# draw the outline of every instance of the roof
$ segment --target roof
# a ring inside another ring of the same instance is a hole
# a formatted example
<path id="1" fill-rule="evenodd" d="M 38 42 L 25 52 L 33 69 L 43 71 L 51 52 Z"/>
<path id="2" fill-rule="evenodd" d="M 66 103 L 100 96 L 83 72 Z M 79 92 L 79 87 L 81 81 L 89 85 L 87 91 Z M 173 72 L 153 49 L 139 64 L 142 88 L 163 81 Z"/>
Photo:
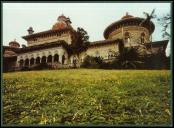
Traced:
<path id="1" fill-rule="evenodd" d="M 20 44 L 15 40 L 10 42 L 9 41 L 9 45 L 14 44 L 18 45 L 20 48 Z"/>
<path id="2" fill-rule="evenodd" d="M 162 46 L 165 50 L 167 46 L 167 45 L 169 41 L 170 40 L 163 40 L 159 41 L 155 41 L 150 43 L 145 44 L 150 47 L 150 46 L 155 47 L 161 47 Z"/>
<path id="3" fill-rule="evenodd" d="M 121 18 L 122 19 L 132 18 L 133 16 L 128 14 L 128 13 L 127 11 L 126 15 Z"/>
<path id="4" fill-rule="evenodd" d="M 61 29 L 67 28 L 68 27 L 66 23 L 62 22 L 57 22 L 59 23 L 55 23 L 52 28 L 52 30 Z"/>
<path id="5" fill-rule="evenodd" d="M 66 49 L 68 49 L 68 44 L 63 40 L 59 40 L 61 41 L 56 41 L 51 43 L 47 43 L 38 45 L 31 46 L 24 48 L 19 49 L 17 52 L 18 53 L 24 53 L 37 50 L 50 48 L 58 46 L 62 46 Z"/>
<path id="6" fill-rule="evenodd" d="M 136 23 L 137 27 L 141 22 L 145 20 L 144 18 L 129 16 L 125 16 L 127 17 L 123 17 L 122 19 L 111 24 L 104 30 L 104 34 L 103 32 L 105 38 L 107 39 L 109 35 L 109 33 L 110 33 L 114 30 L 115 30 L 116 27 L 118 27 L 117 29 L 121 27 L 122 26 L 128 26 L 135 25 Z M 141 26 L 148 28 L 147 29 L 151 32 L 149 33 L 153 33 L 153 32 L 155 28 L 154 24 L 152 24 L 154 23 L 150 21 L 149 23 L 151 24 L 148 24 L 146 23 Z M 127 24 L 127 23 L 131 22 L 132 22 L 131 24 Z M 133 23 L 135 24 L 132 24 Z"/>
<path id="7" fill-rule="evenodd" d="M 3 55 L 3 57 L 7 57 L 11 58 L 12 57 L 16 57 L 18 55 L 13 51 L 5 51 Z"/>
<path id="8" fill-rule="evenodd" d="M 108 40 L 103 40 L 92 42 L 91 41 L 89 47 L 98 46 L 106 45 L 111 44 L 115 44 L 121 42 L 119 41 L 123 41 L 120 39 L 106 39 Z"/>
<path id="9" fill-rule="evenodd" d="M 3 46 L 3 51 L 8 50 L 15 51 L 13 52 L 19 51 L 20 48 L 16 48 L 8 46 Z"/>
<path id="10" fill-rule="evenodd" d="M 51 29 L 49 30 L 36 33 L 35 33 L 21 37 L 24 39 L 27 39 L 35 37 L 43 36 L 45 33 L 45 35 L 48 34 L 60 32 L 71 31 L 73 32 L 74 30 L 73 29 L 68 27 L 69 28 L 59 29 L 53 30 Z"/>

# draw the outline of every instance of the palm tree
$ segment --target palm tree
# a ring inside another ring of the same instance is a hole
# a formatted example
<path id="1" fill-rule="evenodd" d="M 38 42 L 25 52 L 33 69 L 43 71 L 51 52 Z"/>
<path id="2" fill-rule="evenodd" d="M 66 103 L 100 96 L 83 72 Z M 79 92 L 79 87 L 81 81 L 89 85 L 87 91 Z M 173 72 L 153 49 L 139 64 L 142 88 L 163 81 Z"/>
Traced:
<path id="1" fill-rule="evenodd" d="M 140 26 L 144 26 L 142 25 L 146 23 L 150 25 L 149 27 L 151 32 L 151 24 L 150 23 L 151 19 L 156 18 L 156 15 L 153 13 L 155 13 L 155 9 L 153 9 L 151 13 L 152 14 L 146 13 L 148 12 L 143 12 L 146 17 L 139 25 Z M 150 42 L 152 42 L 152 35 L 151 37 L 152 33 L 150 36 Z"/>
<path id="2" fill-rule="evenodd" d="M 150 29 L 149 31 L 151 32 L 151 23 L 150 24 L 151 19 L 156 18 L 155 11 L 155 10 L 154 8 L 150 14 L 146 12 L 143 12 L 146 17 L 139 25 L 139 26 L 143 26 L 145 24 L 149 25 L 149 29 Z M 139 48 L 140 54 L 145 55 L 147 55 L 148 51 L 150 53 L 152 53 L 152 45 L 151 43 L 151 47 L 149 50 L 146 45 L 147 44 L 141 44 L 139 43 L 140 48 L 139 46 Z M 152 32 L 150 35 L 150 44 L 152 41 Z"/>
<path id="3" fill-rule="evenodd" d="M 122 53 L 121 51 L 117 56 L 116 61 L 115 63 L 119 64 L 117 65 L 119 68 L 128 69 L 136 69 L 138 66 L 139 65 L 143 63 L 144 62 L 140 61 L 140 55 L 139 57 L 138 47 L 125 47 L 122 49 Z"/>

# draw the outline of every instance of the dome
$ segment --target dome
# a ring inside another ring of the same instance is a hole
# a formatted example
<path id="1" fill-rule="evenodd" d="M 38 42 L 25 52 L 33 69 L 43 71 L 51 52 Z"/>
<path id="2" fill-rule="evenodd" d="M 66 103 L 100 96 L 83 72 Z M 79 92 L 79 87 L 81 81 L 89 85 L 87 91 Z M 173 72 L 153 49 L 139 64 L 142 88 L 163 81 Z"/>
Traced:
<path id="1" fill-rule="evenodd" d="M 127 11 L 126 15 L 121 18 L 122 19 L 134 18 L 133 17 L 133 16 L 128 14 L 128 13 Z"/>
<path id="2" fill-rule="evenodd" d="M 127 12 L 125 16 L 124 16 L 119 20 L 115 22 L 114 22 L 111 24 L 105 29 L 103 34 L 104 34 L 105 39 L 108 39 L 110 34 L 114 31 L 115 31 L 123 27 L 128 26 L 126 27 L 130 26 L 129 27 L 133 26 L 137 26 L 137 28 L 140 27 L 140 23 L 141 23 L 146 20 L 144 18 L 136 17 L 133 16 L 128 14 Z M 144 23 L 141 27 L 147 28 L 146 29 L 150 32 L 148 33 L 152 34 L 155 28 L 155 27 L 152 21 Z"/>
<path id="3" fill-rule="evenodd" d="M 57 30 L 61 29 L 72 28 L 71 25 L 71 23 L 70 18 L 65 17 L 63 14 L 57 18 L 57 23 L 54 24 L 52 28 L 52 30 Z"/>
<path id="4" fill-rule="evenodd" d="M 55 23 L 52 28 L 54 30 L 63 29 L 68 28 L 68 25 L 66 23 L 62 22 L 57 22 L 59 23 Z"/>
<path id="5" fill-rule="evenodd" d="M 20 46 L 21 45 L 17 42 L 16 41 L 16 40 L 9 42 L 9 46 L 15 48 L 19 48 Z"/>
<path id="6" fill-rule="evenodd" d="M 67 19 L 63 14 L 57 18 L 58 21 L 65 20 Z"/>

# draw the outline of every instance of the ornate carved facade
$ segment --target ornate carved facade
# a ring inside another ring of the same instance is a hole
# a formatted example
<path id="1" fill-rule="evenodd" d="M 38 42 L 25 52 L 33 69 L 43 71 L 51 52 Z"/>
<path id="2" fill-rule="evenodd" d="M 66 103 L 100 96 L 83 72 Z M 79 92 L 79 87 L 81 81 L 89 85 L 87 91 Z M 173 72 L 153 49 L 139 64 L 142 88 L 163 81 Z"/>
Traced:
<path id="1" fill-rule="evenodd" d="M 66 17 L 63 15 L 59 16 L 56 23 L 52 27 L 51 29 L 46 31 L 35 33 L 31 26 L 28 30 L 28 35 L 21 37 L 27 41 L 27 47 L 20 48 L 19 42 L 14 41 L 10 42 L 8 46 L 3 46 L 3 61 L 4 70 L 10 70 L 14 69 L 19 70 L 23 67 L 31 67 L 41 63 L 47 63 L 58 68 L 67 67 L 73 67 L 73 60 L 77 61 L 79 66 L 84 59 L 86 55 L 93 56 L 98 56 L 102 57 L 105 61 L 113 59 L 113 54 L 119 51 L 119 44 L 121 40 L 125 47 L 136 46 L 139 44 L 144 44 L 151 45 L 150 37 L 153 32 L 155 28 L 154 24 L 151 22 L 148 24 L 144 24 L 140 26 L 140 23 L 145 19 L 137 17 L 134 17 L 130 15 L 126 14 L 126 16 L 122 17 L 121 20 L 115 22 L 110 25 L 105 29 L 104 34 L 105 40 L 100 41 L 90 42 L 89 47 L 85 51 L 81 52 L 79 56 L 75 55 L 69 53 L 69 45 L 75 40 L 76 36 L 76 32 L 71 25 L 70 18 Z M 161 41 L 161 43 L 153 42 L 154 50 L 156 48 L 165 51 L 168 41 Z"/>

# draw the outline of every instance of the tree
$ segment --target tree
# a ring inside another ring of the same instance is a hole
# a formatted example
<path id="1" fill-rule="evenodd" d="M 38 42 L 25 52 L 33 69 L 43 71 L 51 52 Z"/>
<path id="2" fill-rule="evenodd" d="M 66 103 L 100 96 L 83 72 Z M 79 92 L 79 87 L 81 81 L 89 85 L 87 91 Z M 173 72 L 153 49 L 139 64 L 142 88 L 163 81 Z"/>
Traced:
<path id="1" fill-rule="evenodd" d="M 171 38 L 171 34 L 168 32 L 167 31 L 169 28 L 171 24 L 171 16 L 169 13 L 164 16 L 157 19 L 161 26 L 163 27 L 162 32 L 163 32 L 162 37 L 166 38 L 164 37 L 167 37 L 169 40 Z"/>
<path id="2" fill-rule="evenodd" d="M 89 37 L 86 31 L 82 28 L 79 28 L 78 26 L 76 34 L 75 39 L 70 46 L 70 50 L 72 54 L 76 56 L 77 54 L 77 57 L 74 61 L 73 59 L 73 64 L 75 68 L 79 59 L 79 55 L 82 51 L 86 50 L 89 45 Z"/>
<path id="3" fill-rule="evenodd" d="M 114 66 L 113 64 L 116 64 L 115 67 L 116 68 L 130 69 L 134 68 L 133 69 L 140 67 L 141 64 L 143 63 L 140 59 L 139 53 L 138 51 L 138 47 L 125 47 L 122 49 L 122 53 L 121 51 L 116 58 L 112 63 L 111 65 Z"/>
<path id="4" fill-rule="evenodd" d="M 155 13 L 155 9 L 153 9 L 151 13 L 152 14 L 146 13 L 148 12 L 143 12 L 146 17 L 146 19 L 141 22 L 140 25 L 141 26 L 146 22 L 150 23 L 148 22 L 152 21 L 150 20 L 157 17 L 156 16 L 154 13 Z"/>
<path id="5" fill-rule="evenodd" d="M 170 50 L 170 48 L 169 49 L 170 46 L 171 32 L 170 34 L 171 24 L 171 17 L 172 19 L 171 14 L 168 13 L 162 17 L 160 17 L 157 19 L 160 25 L 163 27 L 162 32 L 162 37 L 168 39 L 169 41 L 169 43 L 167 47 L 169 48 L 168 50 L 169 52 Z M 170 51 L 168 54 L 168 56 L 170 56 Z"/>
<path id="6" fill-rule="evenodd" d="M 82 28 L 77 27 L 79 28 L 77 28 L 76 37 L 75 39 L 70 46 L 72 51 L 72 54 L 77 54 L 75 55 L 79 56 L 79 53 L 86 49 L 88 47 L 89 43 L 89 37 L 86 31 Z"/>
<path id="7" fill-rule="evenodd" d="M 153 9 L 151 13 L 152 14 L 146 13 L 148 12 L 143 12 L 146 17 L 146 19 L 142 21 L 139 25 L 140 26 L 142 26 L 144 24 L 149 24 L 150 26 L 149 27 L 151 30 L 151 24 L 150 23 L 151 19 L 156 18 L 155 11 L 155 9 Z M 152 43 L 152 35 L 150 35 L 150 40 Z"/>

